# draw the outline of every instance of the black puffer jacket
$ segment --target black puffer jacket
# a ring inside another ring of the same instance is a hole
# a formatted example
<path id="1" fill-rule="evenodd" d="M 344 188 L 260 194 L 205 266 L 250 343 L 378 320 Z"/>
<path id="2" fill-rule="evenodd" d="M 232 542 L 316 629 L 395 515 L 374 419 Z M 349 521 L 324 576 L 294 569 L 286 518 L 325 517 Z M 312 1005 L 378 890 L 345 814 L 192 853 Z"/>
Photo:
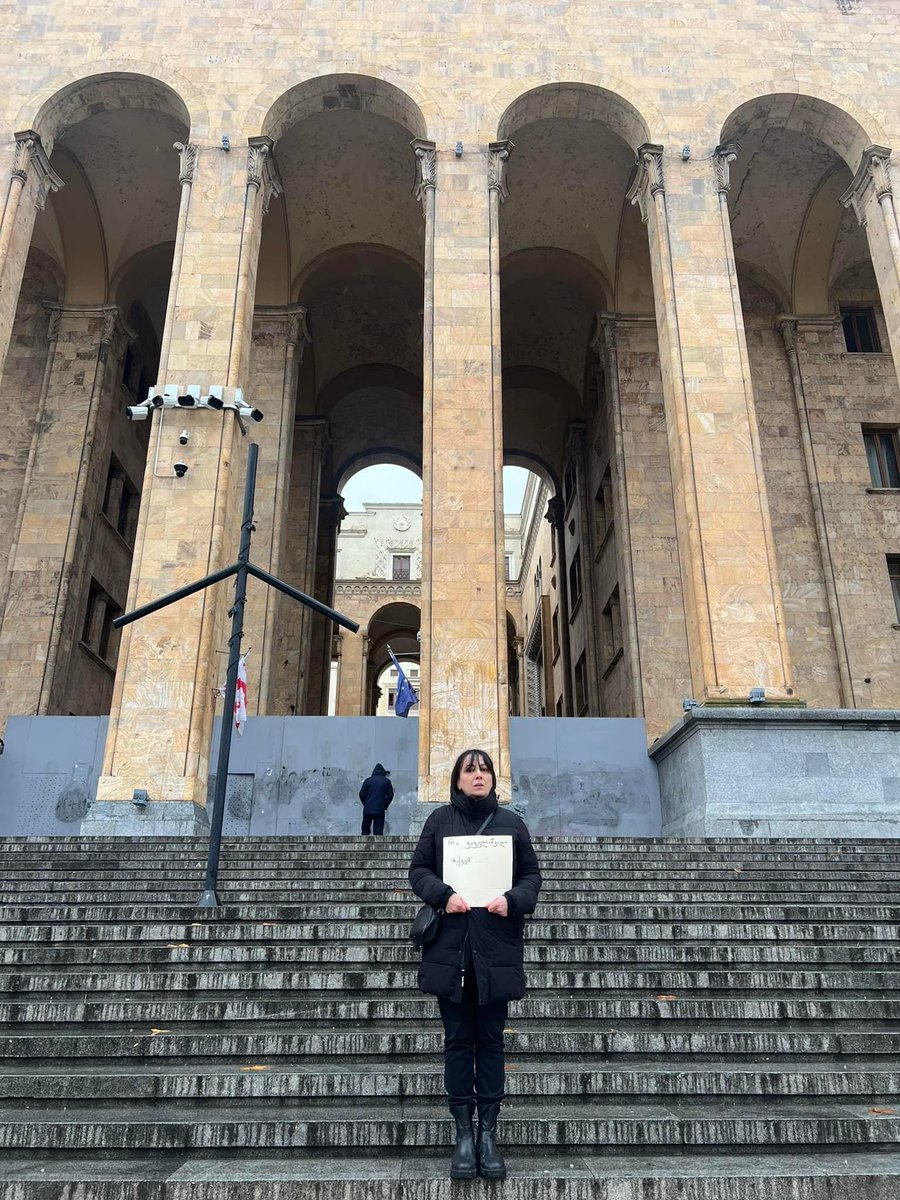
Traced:
<path id="1" fill-rule="evenodd" d="M 475 835 L 490 810 L 497 809 L 484 835 L 513 837 L 513 887 L 506 893 L 509 915 L 503 918 L 488 912 L 486 908 L 473 908 L 467 913 L 441 915 L 438 937 L 424 949 L 418 976 L 420 990 L 460 1004 L 462 997 L 462 969 L 470 964 L 476 972 L 479 1001 L 520 999 L 525 993 L 523 958 L 524 917 L 534 911 L 542 881 L 538 864 L 525 823 L 514 813 L 498 805 L 495 794 L 474 800 L 457 793 L 450 804 L 439 807 L 427 818 L 411 862 L 409 880 L 414 892 L 425 902 L 443 910 L 454 890 L 443 882 L 443 837 Z"/>
<path id="2" fill-rule="evenodd" d="M 364 781 L 359 792 L 359 798 L 363 805 L 363 815 L 384 815 L 394 797 L 393 787 L 387 776 L 387 772 L 381 763 L 376 763 L 371 776 Z"/>

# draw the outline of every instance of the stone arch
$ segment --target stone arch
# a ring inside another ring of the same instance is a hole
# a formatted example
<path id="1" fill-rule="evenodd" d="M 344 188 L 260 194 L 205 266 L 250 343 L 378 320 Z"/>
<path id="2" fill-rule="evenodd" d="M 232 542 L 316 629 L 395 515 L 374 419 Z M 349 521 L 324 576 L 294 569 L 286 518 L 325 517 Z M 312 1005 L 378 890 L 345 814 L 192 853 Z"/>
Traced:
<path id="1" fill-rule="evenodd" d="M 324 281 L 339 278 L 354 278 L 363 267 L 370 272 L 376 266 L 378 274 L 396 283 L 407 284 L 413 281 L 421 288 L 423 280 L 423 266 L 396 248 L 380 244 L 351 244 L 333 248 L 318 256 L 303 267 L 291 283 L 291 293 L 300 303 Z"/>
<path id="2" fill-rule="evenodd" d="M 530 451 L 517 449 L 513 447 L 505 448 L 503 458 L 504 466 L 514 466 L 523 468 L 534 474 L 546 484 L 550 491 L 551 495 L 561 495 L 561 486 L 557 471 L 541 456 Z"/>
<path id="3" fill-rule="evenodd" d="M 792 283 L 792 311 L 799 314 L 820 314 L 827 311 L 829 284 L 834 248 L 844 213 L 839 200 L 848 183 L 845 164 L 838 164 L 821 182 L 810 202 L 802 226 L 795 256 Z"/>
<path id="4" fill-rule="evenodd" d="M 377 446 L 355 454 L 339 465 L 335 472 L 335 491 L 340 494 L 355 475 L 368 467 L 382 465 L 393 465 L 410 471 L 421 479 L 423 471 L 421 460 L 410 454 L 405 450 L 387 446 Z"/>
<path id="5" fill-rule="evenodd" d="M 837 103 L 791 89 L 764 94 L 756 91 L 738 103 L 720 125 L 718 134 L 711 134 L 721 144 L 740 140 L 743 132 L 762 127 L 783 128 L 817 139 L 825 144 L 855 172 L 863 152 L 871 144 L 884 141 L 884 134 L 876 121 L 851 101 L 843 98 Z"/>
<path id="6" fill-rule="evenodd" d="M 522 92 L 522 81 L 507 85 L 496 95 L 488 106 L 489 114 L 496 114 L 497 139 L 513 139 L 516 129 L 536 121 L 551 118 L 571 118 L 595 121 L 606 126 L 620 137 L 635 151 L 642 144 L 654 141 L 653 130 L 659 138 L 666 126 L 655 106 L 645 97 L 629 99 L 634 89 L 616 79 L 593 73 L 582 73 L 580 77 L 562 81 L 544 78 Z"/>
<path id="7" fill-rule="evenodd" d="M 33 128 L 40 134 L 45 150 L 50 153 L 55 142 L 72 126 L 100 111 L 148 109 L 171 118 L 174 134 L 200 136 L 208 127 L 208 119 L 199 94 L 185 78 L 177 77 L 177 88 L 163 79 L 142 72 L 133 72 L 121 67 L 113 67 L 86 75 L 81 74 L 62 87 L 34 100 L 20 116 L 21 126 Z M 181 94 L 191 95 L 193 112 L 202 114 L 200 121 L 192 120 L 192 113 Z M 164 69 L 159 74 L 173 76 L 174 72 Z"/>
<path id="8" fill-rule="evenodd" d="M 262 133 L 277 141 L 285 130 L 317 112 L 341 109 L 357 109 L 378 114 L 406 128 L 413 138 L 427 138 L 428 128 L 422 109 L 409 94 L 383 77 L 346 73 L 336 73 L 317 76 L 287 87 L 268 108 L 260 124 Z"/>

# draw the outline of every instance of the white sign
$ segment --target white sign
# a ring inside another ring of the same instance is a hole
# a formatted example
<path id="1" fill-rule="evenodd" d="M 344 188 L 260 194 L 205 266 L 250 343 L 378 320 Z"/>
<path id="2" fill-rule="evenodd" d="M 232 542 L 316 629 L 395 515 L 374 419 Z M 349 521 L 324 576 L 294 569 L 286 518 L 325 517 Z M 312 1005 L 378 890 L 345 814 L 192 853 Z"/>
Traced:
<path id="1" fill-rule="evenodd" d="M 472 907 L 484 907 L 492 900 L 501 896 L 513 886 L 512 836 L 448 836 L 443 839 L 443 881 L 450 886 Z"/>

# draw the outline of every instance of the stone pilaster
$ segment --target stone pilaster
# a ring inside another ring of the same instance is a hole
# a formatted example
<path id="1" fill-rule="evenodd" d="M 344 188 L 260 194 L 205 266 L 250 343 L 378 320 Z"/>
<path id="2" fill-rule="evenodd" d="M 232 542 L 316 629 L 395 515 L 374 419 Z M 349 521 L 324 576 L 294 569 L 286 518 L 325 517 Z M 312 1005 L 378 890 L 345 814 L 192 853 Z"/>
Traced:
<path id="1" fill-rule="evenodd" d="M 726 148 L 712 161 L 664 160 L 663 147 L 647 145 L 639 149 L 637 175 L 629 194 L 648 226 L 657 324 L 694 697 L 701 701 L 746 702 L 751 688 L 762 687 L 772 701 L 794 697 L 742 317 L 727 205 L 727 165 L 733 148 Z"/>
<path id="2" fill-rule="evenodd" d="M 40 137 L 34 130 L 26 130 L 15 134 L 0 162 L 5 162 L 5 202 L 0 220 L 0 373 L 5 361 L 37 212 L 43 209 L 49 193 L 63 187 L 63 182 L 52 168 Z"/>
<path id="3" fill-rule="evenodd" d="M 296 420 L 293 429 L 288 509 L 290 536 L 284 539 L 281 560 L 284 579 L 306 593 L 321 599 L 316 593 L 316 559 L 323 460 L 329 441 L 329 424 L 324 418 L 305 418 Z M 306 712 L 305 701 L 310 659 L 310 641 L 313 622 L 323 619 L 306 608 L 280 595 L 276 603 L 270 676 L 269 713 L 277 715 L 302 715 Z"/>
<path id="4" fill-rule="evenodd" d="M 337 541 L 340 525 L 346 514 L 341 495 L 322 495 L 319 499 L 319 519 L 316 543 L 314 584 L 311 594 L 333 608 Z M 330 674 L 333 646 L 334 622 L 317 613 L 311 613 L 306 639 L 309 645 L 309 665 L 306 681 L 304 711 L 309 715 L 326 715 L 327 709 Z"/>
<path id="5" fill-rule="evenodd" d="M 840 684 L 841 707 L 856 708 L 856 704 L 833 561 L 811 427 L 799 349 L 803 333 L 811 327 L 831 333 L 839 318 L 832 316 L 817 318 L 786 316 L 779 317 L 777 327 L 784 343 L 797 415 L 803 459 L 827 605 L 828 614 Z"/>
<path id="6" fill-rule="evenodd" d="M 863 153 L 858 170 L 850 187 L 841 198 L 842 205 L 852 208 L 867 236 L 871 258 L 877 281 L 894 364 L 900 379 L 900 230 L 891 169 L 891 150 L 881 146 L 871 146 Z"/>
<path id="7" fill-rule="evenodd" d="M 426 378 L 423 417 L 423 580 L 419 800 L 444 801 L 451 764 L 461 750 L 477 744 L 495 756 L 502 797 L 509 799 L 507 664 L 502 509 L 502 404 L 500 363 L 499 208 L 506 189 L 505 168 L 512 146 L 508 142 L 492 144 L 487 153 L 440 157 L 439 187 L 428 190 L 434 208 L 426 208 L 426 275 L 425 308 Z"/>
<path id="8" fill-rule="evenodd" d="M 598 313 L 595 337 L 592 345 L 606 380 L 606 401 L 608 405 L 611 430 L 610 465 L 614 498 L 613 533 L 615 540 L 616 565 L 620 592 L 624 644 L 631 696 L 631 712 L 636 716 L 644 716 L 644 704 L 637 616 L 633 559 L 634 549 L 632 540 L 628 493 L 624 416 L 620 387 L 616 314 Z"/>
<path id="9" fill-rule="evenodd" d="M 311 342 L 304 306 L 295 305 L 284 307 L 260 307 L 255 310 L 248 388 L 254 405 L 264 412 L 266 418 L 253 429 L 253 437 L 260 447 L 255 509 L 257 526 L 253 542 L 253 562 L 279 576 L 287 563 L 289 506 L 298 374 L 306 346 Z M 255 584 L 249 591 L 244 625 L 248 645 L 259 647 L 255 671 L 250 673 L 248 704 L 252 713 L 267 714 L 274 683 L 278 631 L 288 606 L 301 606 L 269 588 Z M 301 512 L 295 513 L 300 524 L 304 520 Z"/>
<path id="10" fill-rule="evenodd" d="M 103 769 L 92 819 L 106 802 L 129 802 L 135 788 L 147 788 L 153 801 L 182 801 L 188 829 L 193 806 L 205 804 L 209 748 L 220 669 L 216 648 L 226 637 L 226 612 L 233 592 L 231 582 L 208 589 L 123 630 Z M 177 270 L 164 335 L 167 367 L 157 386 L 246 387 L 255 278 L 262 220 L 268 195 L 276 186 L 269 139 L 252 139 L 244 153 L 206 146 L 178 159 L 182 191 Z M 227 564 L 236 555 L 247 444 L 233 407 L 217 411 L 203 407 L 154 411 L 128 601 L 130 610 Z M 177 478 L 172 467 L 177 458 L 189 464 L 187 474 Z M 182 428 L 189 432 L 187 447 L 178 442 Z"/>
<path id="11" fill-rule="evenodd" d="M 568 576 L 566 564 L 565 515 L 565 503 L 561 495 L 556 495 L 549 498 L 545 518 L 552 528 L 555 547 L 555 555 L 558 566 L 557 575 L 559 598 L 559 626 L 560 648 L 563 670 L 563 692 L 566 716 L 578 715 L 574 713 L 571 646 L 569 614 L 570 610 Z"/>
<path id="12" fill-rule="evenodd" d="M 102 419 L 108 419 L 116 394 L 117 372 L 110 367 L 119 363 L 124 347 L 124 332 L 115 306 L 46 304 L 50 321 L 48 365 L 35 423 L 35 434 L 15 525 L 15 541 L 10 551 L 3 622 L 0 626 L 0 710 L 4 713 L 58 714 L 72 653 L 79 634 L 87 543 L 106 474 L 106 463 L 99 461 L 98 445 L 102 445 Z"/>

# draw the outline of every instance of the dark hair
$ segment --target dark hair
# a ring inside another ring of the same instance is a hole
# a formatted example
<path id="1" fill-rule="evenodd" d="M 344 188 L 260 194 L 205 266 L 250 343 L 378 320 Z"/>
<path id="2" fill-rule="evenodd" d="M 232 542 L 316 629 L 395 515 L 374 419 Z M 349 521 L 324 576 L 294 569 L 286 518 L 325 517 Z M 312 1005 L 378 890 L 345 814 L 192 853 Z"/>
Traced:
<path id="1" fill-rule="evenodd" d="M 484 750 L 477 748 L 471 748 L 462 752 L 456 760 L 452 769 L 450 783 L 451 793 L 458 790 L 459 778 L 464 765 L 469 766 L 478 758 L 483 760 L 491 776 L 491 783 L 492 789 L 496 789 L 496 775 L 494 766 L 491 756 Z"/>

